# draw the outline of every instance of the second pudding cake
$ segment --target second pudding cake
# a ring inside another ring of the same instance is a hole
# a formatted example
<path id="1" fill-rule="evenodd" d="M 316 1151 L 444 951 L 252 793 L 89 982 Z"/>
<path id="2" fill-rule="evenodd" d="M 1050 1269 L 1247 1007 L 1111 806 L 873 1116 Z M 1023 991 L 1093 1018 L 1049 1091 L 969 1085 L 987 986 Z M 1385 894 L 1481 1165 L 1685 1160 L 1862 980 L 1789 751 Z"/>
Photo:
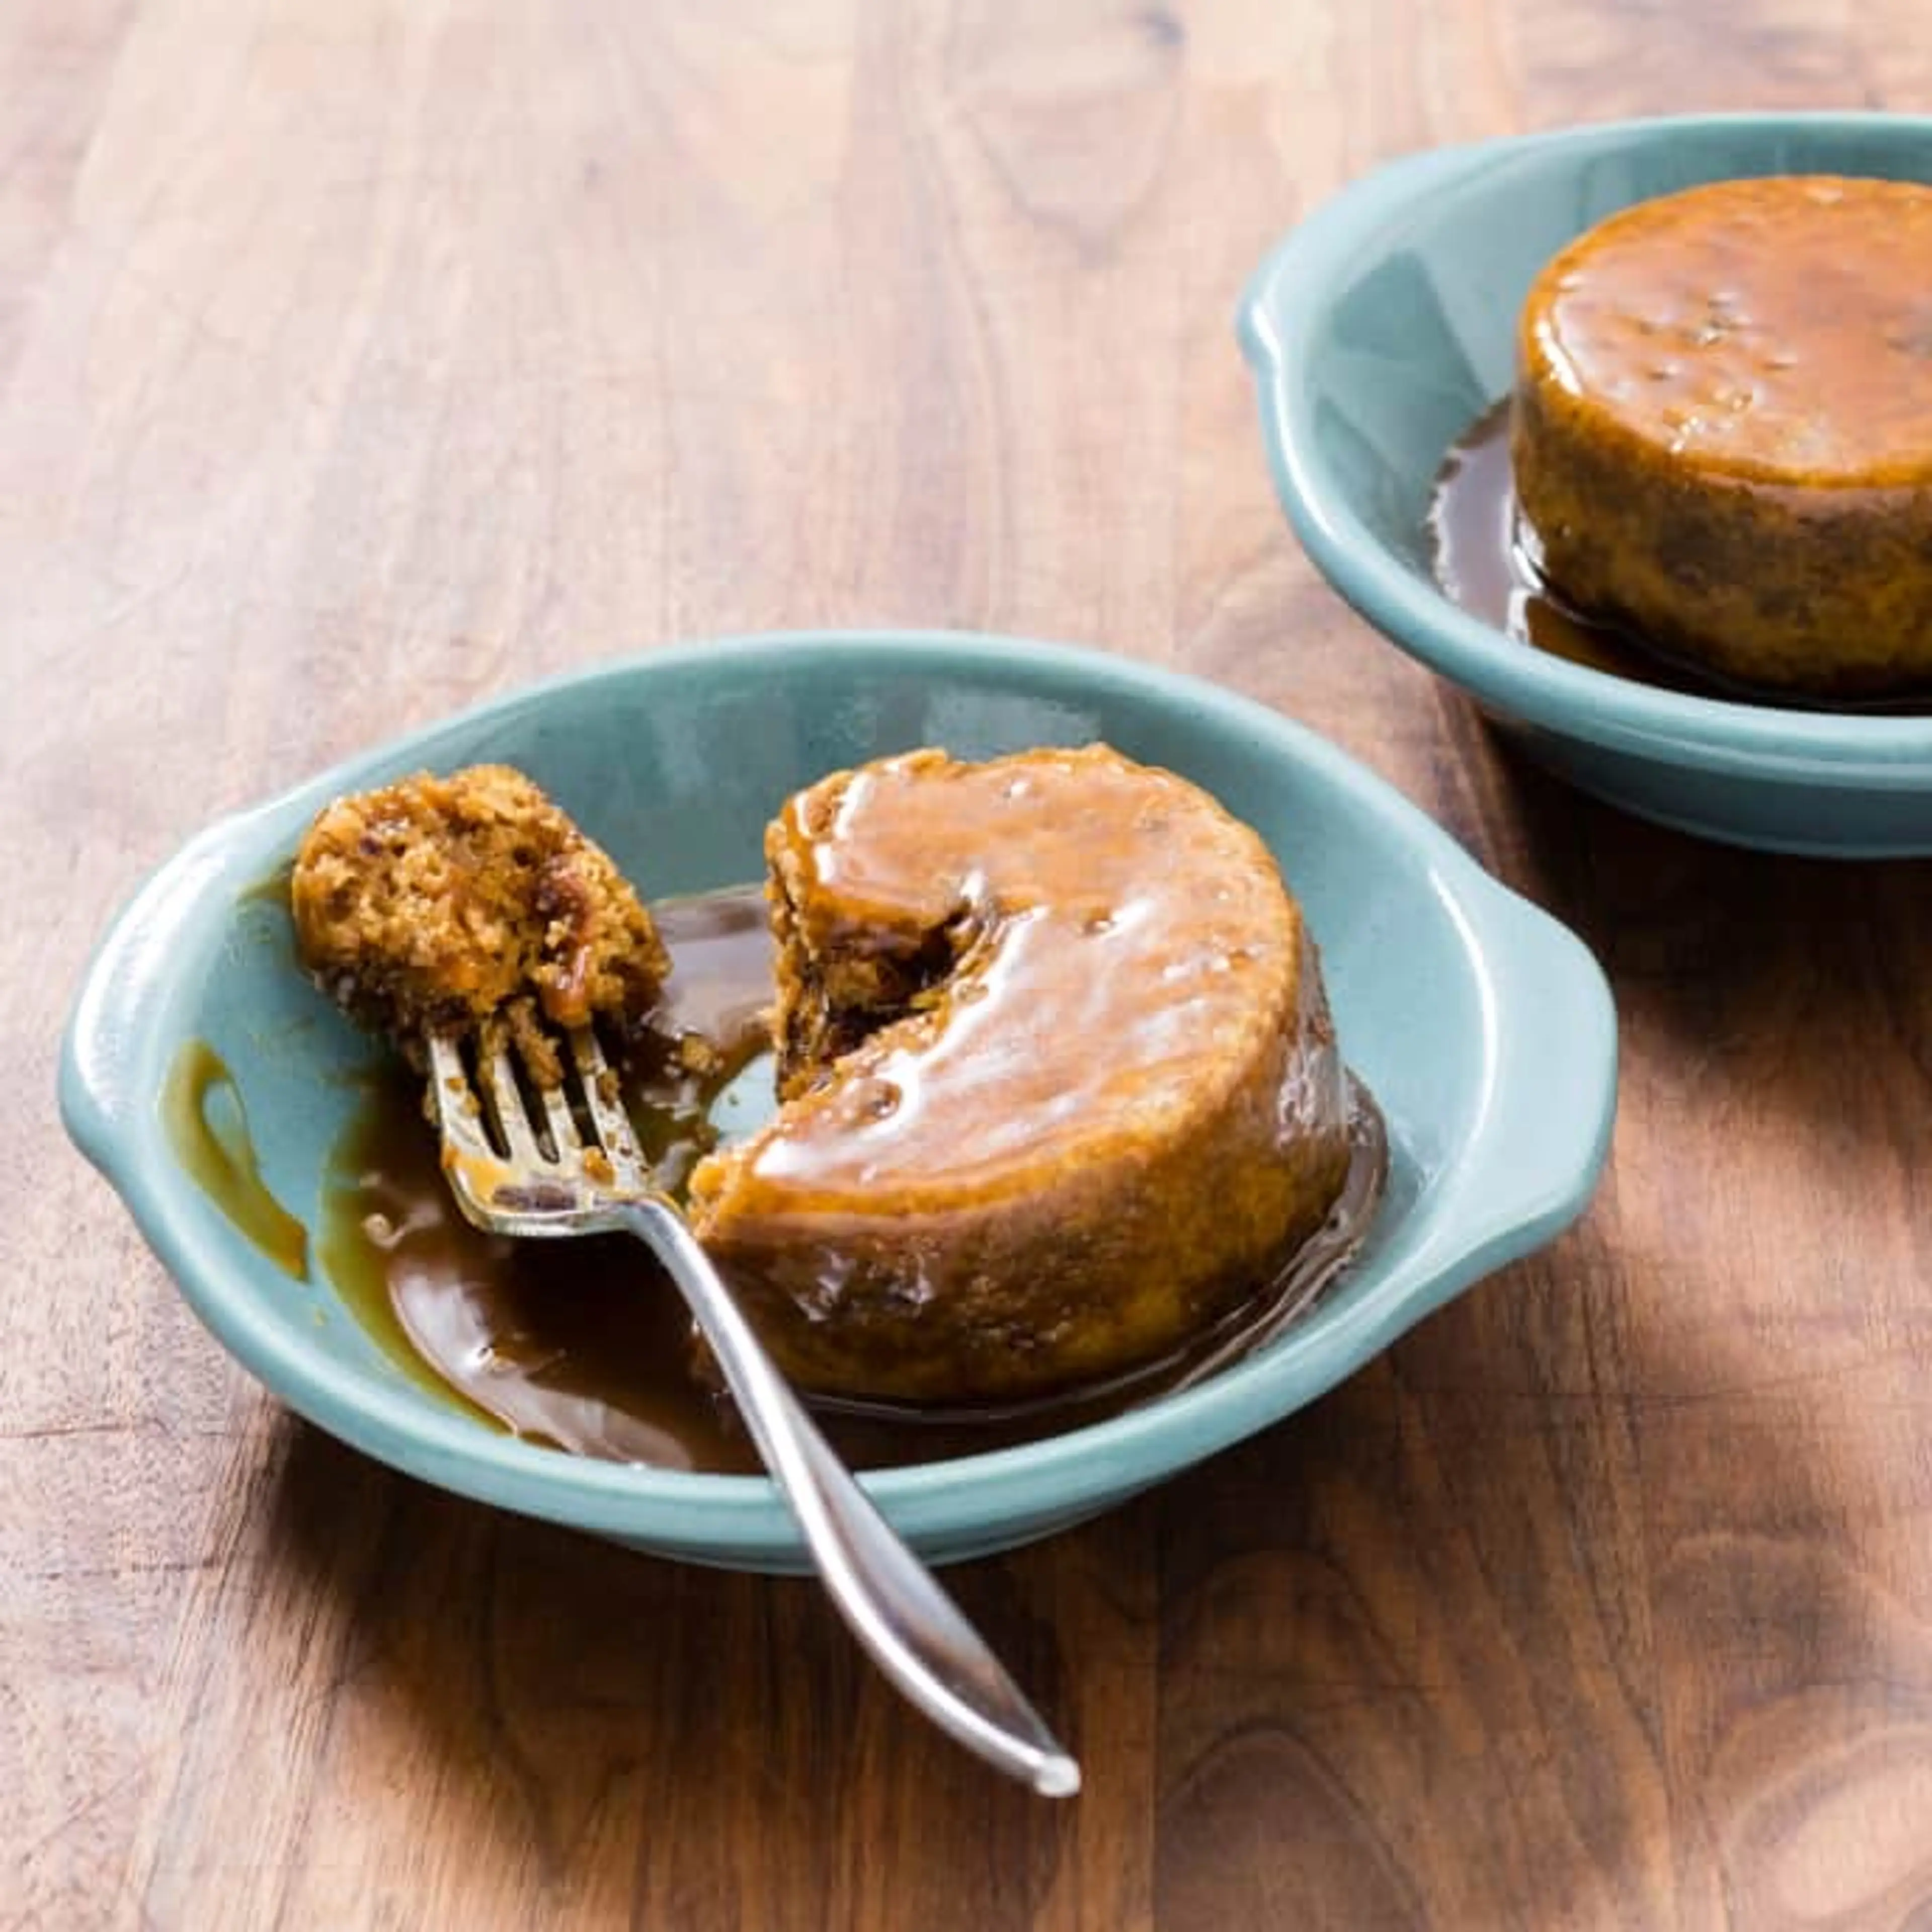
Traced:
<path id="1" fill-rule="evenodd" d="M 1932 684 L 1932 313 L 1923 268 L 1932 240 L 1932 188 L 1916 182 L 1787 176 L 1712 183 L 1630 207 L 1580 237 L 1542 271 L 1522 312 L 1513 452 L 1519 495 L 1550 584 L 1586 614 L 1619 622 L 1694 666 L 1763 689 L 1844 699 L 1881 696 Z"/>
<path id="2" fill-rule="evenodd" d="M 1033 751 L 976 764 L 923 750 L 828 777 L 790 800 L 766 840 L 778 960 L 781 1110 L 760 1133 L 700 1164 L 691 1187 L 694 1222 L 783 1370 L 808 1390 L 860 1398 L 959 1404 L 1015 1400 L 1082 1386 L 1164 1359 L 1255 1292 L 1329 1214 L 1350 1165 L 1347 1093 L 1312 940 L 1263 842 L 1196 787 L 1102 747 Z"/>

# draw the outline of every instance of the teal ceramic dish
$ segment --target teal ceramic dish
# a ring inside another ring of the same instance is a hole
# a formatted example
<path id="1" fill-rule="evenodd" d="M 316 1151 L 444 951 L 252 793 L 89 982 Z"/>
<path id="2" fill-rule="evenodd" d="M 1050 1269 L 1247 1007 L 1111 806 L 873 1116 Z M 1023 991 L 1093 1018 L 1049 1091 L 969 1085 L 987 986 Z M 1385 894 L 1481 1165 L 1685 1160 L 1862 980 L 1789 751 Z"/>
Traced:
<path id="1" fill-rule="evenodd" d="M 1765 848 L 1847 857 L 1932 854 L 1932 716 L 1864 716 L 1781 710 L 1654 689 L 1522 646 L 1449 602 L 1432 580 L 1424 520 L 1432 484 L 1451 442 L 1512 386 L 1516 319 L 1536 272 L 1568 240 L 1624 206 L 1712 178 L 1814 171 L 1932 180 L 1932 119 L 1864 115 L 1708 117 L 1610 124 L 1421 154 L 1382 168 L 1340 193 L 1274 249 L 1251 280 L 1240 315 L 1240 336 L 1258 382 L 1265 437 L 1278 493 L 1305 550 L 1344 597 L 1400 647 L 1468 692 L 1548 767 L 1604 800 L 1696 834 Z"/>
<path id="2" fill-rule="evenodd" d="M 1275 714 L 1208 686 L 1086 651 L 966 636 L 812 634 L 668 649 L 512 694 L 372 752 L 203 832 L 148 881 L 106 935 L 79 994 L 64 1047 L 60 1096 L 68 1132 L 111 1181 L 201 1318 L 243 1366 L 303 1416 L 376 1459 L 461 1494 L 681 1559 L 779 1570 L 804 1567 L 792 1522 L 766 1480 L 594 1462 L 494 1432 L 400 1372 L 320 1276 L 298 1282 L 250 1244 L 184 1169 L 166 1127 L 160 1096 L 184 1044 L 204 1040 L 232 1072 L 268 1189 L 313 1228 L 328 1154 L 356 1102 L 352 1075 L 373 1051 L 297 971 L 280 894 L 265 890 L 325 801 L 412 770 L 500 759 L 528 770 L 653 896 L 704 891 L 762 877 L 762 830 L 787 794 L 833 769 L 929 742 L 968 757 L 1098 739 L 1193 778 L 1262 832 L 1303 901 L 1321 946 L 1343 1052 L 1380 1100 L 1393 1142 L 1390 1186 L 1358 1265 L 1317 1308 L 1271 1345 L 1198 1385 L 1100 1424 L 1019 1448 L 875 1474 L 866 1480 L 896 1526 L 933 1560 L 960 1558 L 1048 1534 L 1137 1492 L 1311 1402 L 1477 1277 L 1547 1240 L 1582 1210 L 1602 1164 L 1614 1103 L 1615 1019 L 1604 979 L 1584 946 L 1545 914 L 1502 889 L 1412 806 L 1322 741 Z"/>

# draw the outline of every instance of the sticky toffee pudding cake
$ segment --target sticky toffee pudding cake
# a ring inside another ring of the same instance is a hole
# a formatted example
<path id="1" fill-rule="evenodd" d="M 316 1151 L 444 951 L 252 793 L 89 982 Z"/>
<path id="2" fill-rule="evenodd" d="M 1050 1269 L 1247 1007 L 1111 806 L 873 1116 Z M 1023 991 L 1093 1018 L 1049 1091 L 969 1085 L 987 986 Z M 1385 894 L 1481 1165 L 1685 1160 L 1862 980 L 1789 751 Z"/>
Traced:
<path id="1" fill-rule="evenodd" d="M 626 1030 L 650 1008 L 670 963 L 648 914 L 614 864 L 529 778 L 508 766 L 483 764 L 441 777 L 421 772 L 382 788 L 338 799 L 318 816 L 301 844 L 290 884 L 298 955 L 317 981 L 362 1024 L 385 1034 L 419 1064 L 424 1034 L 506 1027 L 539 1076 L 556 1076 L 554 1050 L 537 1022 L 568 1028 L 604 1020 Z"/>
<path id="2" fill-rule="evenodd" d="M 1511 448 L 1516 485 L 1537 563 L 1556 592 L 1582 614 L 1612 620 L 1691 666 L 1743 686 L 1847 701 L 1932 687 L 1932 187 L 1911 182 L 1826 176 L 1784 176 L 1712 183 L 1630 207 L 1587 232 L 1546 265 L 1522 314 Z"/>
<path id="3" fill-rule="evenodd" d="M 781 1108 L 762 1131 L 699 1164 L 691 1186 L 694 1223 L 783 1369 L 808 1390 L 886 1402 L 1002 1402 L 1090 1383 L 1162 1357 L 1249 1296 L 1330 1212 L 1350 1162 L 1346 1088 L 1312 940 L 1261 838 L 1190 783 L 1099 747 L 1034 750 L 974 764 L 925 750 L 832 775 L 790 800 L 766 839 L 778 982 L 775 1022 Z"/>

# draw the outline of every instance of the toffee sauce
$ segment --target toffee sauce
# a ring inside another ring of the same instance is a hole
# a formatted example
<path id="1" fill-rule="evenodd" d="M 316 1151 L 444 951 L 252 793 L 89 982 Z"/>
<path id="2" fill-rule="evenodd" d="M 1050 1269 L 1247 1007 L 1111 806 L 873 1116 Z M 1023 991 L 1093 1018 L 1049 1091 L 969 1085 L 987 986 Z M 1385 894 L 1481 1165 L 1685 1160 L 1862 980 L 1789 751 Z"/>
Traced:
<path id="1" fill-rule="evenodd" d="M 302 1223 L 275 1200 L 261 1175 L 239 1090 L 223 1060 L 206 1042 L 194 1038 L 182 1045 L 170 1067 L 161 1097 L 161 1114 L 170 1144 L 183 1166 L 231 1222 L 279 1268 L 298 1282 L 309 1279 L 308 1234 Z"/>
<path id="2" fill-rule="evenodd" d="M 404 1370 L 514 1434 L 583 1456 L 694 1471 L 755 1473 L 759 1460 L 729 1402 L 706 1378 L 680 1295 L 644 1247 L 621 1236 L 548 1244 L 498 1240 L 470 1227 L 452 1204 L 417 1081 L 400 1066 L 374 1080 L 332 1156 L 317 1246 L 326 1272 L 350 1309 Z M 761 888 L 751 886 L 652 908 L 674 964 L 656 1022 L 624 1069 L 625 1099 L 646 1153 L 674 1194 L 740 1106 L 753 1126 L 772 1103 L 765 1013 L 772 987 L 771 945 Z M 1365 1093 L 1352 1083 L 1352 1169 L 1329 1222 L 1227 1321 L 1176 1355 L 1109 1384 L 999 1410 L 914 1409 L 814 1399 L 813 1409 L 840 1454 L 861 1468 L 933 1461 L 1026 1442 L 1090 1423 L 1213 1373 L 1280 1332 L 1342 1273 L 1372 1222 L 1387 1169 L 1383 1124 Z M 676 1042 L 694 1034 L 712 1048 L 704 1072 L 687 1066 Z"/>
<path id="3" fill-rule="evenodd" d="M 1426 522 L 1433 572 L 1441 589 L 1456 604 L 1522 644 L 1609 674 L 1682 694 L 1784 709 L 1844 711 L 1876 715 L 1932 714 L 1932 694 L 1852 703 L 1806 700 L 1719 679 L 1690 667 L 1631 631 L 1585 615 L 1568 605 L 1540 572 L 1534 533 L 1521 514 L 1510 465 L 1510 402 L 1506 398 L 1478 418 L 1451 448 L 1433 487 Z"/>

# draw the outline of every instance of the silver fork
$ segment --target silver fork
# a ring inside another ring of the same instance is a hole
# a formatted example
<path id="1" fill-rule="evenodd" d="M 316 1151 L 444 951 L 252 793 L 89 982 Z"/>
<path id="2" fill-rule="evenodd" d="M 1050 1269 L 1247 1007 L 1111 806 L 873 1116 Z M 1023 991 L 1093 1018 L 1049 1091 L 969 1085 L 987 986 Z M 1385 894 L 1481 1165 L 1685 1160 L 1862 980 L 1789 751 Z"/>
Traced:
<path id="1" fill-rule="evenodd" d="M 461 1211 L 480 1228 L 512 1237 L 554 1238 L 622 1230 L 646 1242 L 676 1282 L 705 1336 L 765 1465 L 796 1518 L 824 1583 L 848 1625 L 891 1682 L 943 1730 L 1001 1771 L 1051 1797 L 1073 1795 L 1081 1774 L 980 1637 L 927 1569 L 897 1536 L 830 1447 L 767 1355 L 674 1203 L 658 1188 L 638 1146 L 595 1034 L 586 1027 L 569 1034 L 570 1056 L 593 1139 L 586 1142 L 564 1086 L 543 1088 L 542 1126 L 531 1118 L 506 1046 L 478 1056 L 479 1074 L 504 1150 L 492 1144 L 484 1112 L 454 1042 L 430 1038 L 431 1093 L 444 1145 L 444 1166 Z"/>

